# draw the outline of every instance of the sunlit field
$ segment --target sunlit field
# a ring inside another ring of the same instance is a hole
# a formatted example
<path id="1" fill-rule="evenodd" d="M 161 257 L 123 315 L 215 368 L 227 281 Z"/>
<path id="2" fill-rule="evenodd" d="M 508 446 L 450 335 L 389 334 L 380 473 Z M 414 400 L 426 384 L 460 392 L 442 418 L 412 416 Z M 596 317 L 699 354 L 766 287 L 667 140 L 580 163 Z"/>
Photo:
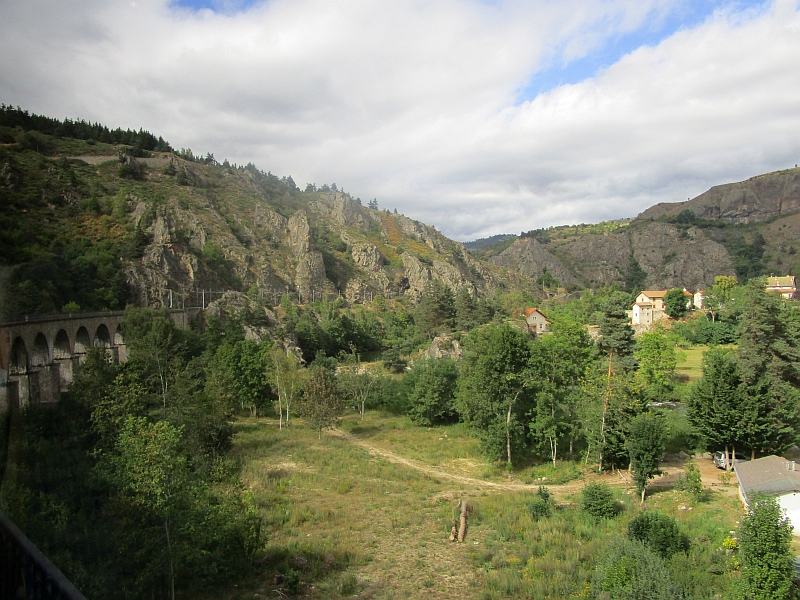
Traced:
<path id="1" fill-rule="evenodd" d="M 608 541 L 624 534 L 628 520 L 642 508 L 621 474 L 596 475 L 592 467 L 568 463 L 524 466 L 512 476 L 479 456 L 477 443 L 461 425 L 426 428 L 416 427 L 405 417 L 368 412 L 364 421 L 348 414 L 337 431 L 323 431 L 321 440 L 298 419 L 281 431 L 272 419 L 241 419 L 236 426 L 235 455 L 241 463 L 243 481 L 263 521 L 264 550 L 258 560 L 263 568 L 255 579 L 242 585 L 230 598 L 275 597 L 280 594 L 308 597 L 416 598 L 425 596 L 440 598 L 586 598 L 596 563 Z M 710 598 L 727 587 L 733 574 L 721 542 L 735 526 L 740 513 L 733 486 L 715 485 L 707 500 L 693 505 L 686 493 L 671 488 L 681 466 L 677 466 L 652 489 L 644 507 L 674 515 L 692 542 L 690 553 L 673 556 L 670 570 L 700 598 Z M 624 511 L 615 519 L 597 522 L 578 511 L 579 493 L 587 481 L 610 482 Z M 548 487 L 558 501 L 551 516 L 536 520 L 528 508 L 540 484 Z M 471 507 L 465 543 L 451 543 L 448 538 L 461 499 L 466 499 Z"/>

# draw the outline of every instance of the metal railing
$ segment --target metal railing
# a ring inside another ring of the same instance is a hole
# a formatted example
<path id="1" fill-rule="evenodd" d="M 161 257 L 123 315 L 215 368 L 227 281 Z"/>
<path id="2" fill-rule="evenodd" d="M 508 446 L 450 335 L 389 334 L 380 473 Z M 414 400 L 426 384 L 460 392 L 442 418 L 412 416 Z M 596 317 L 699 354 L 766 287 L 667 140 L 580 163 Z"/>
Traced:
<path id="1" fill-rule="evenodd" d="M 24 534 L 0 510 L 0 598 L 34 600 L 87 600 L 60 571 L 51 561 L 46 558 Z"/>

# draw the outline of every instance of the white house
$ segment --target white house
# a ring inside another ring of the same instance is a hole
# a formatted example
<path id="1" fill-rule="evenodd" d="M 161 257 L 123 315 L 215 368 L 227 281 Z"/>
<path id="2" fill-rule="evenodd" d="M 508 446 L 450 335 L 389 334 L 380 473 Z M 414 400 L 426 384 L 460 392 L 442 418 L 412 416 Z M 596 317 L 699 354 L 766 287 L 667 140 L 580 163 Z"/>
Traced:
<path id="1" fill-rule="evenodd" d="M 700 310 L 703 308 L 704 290 L 697 290 L 693 296 L 693 305 L 695 309 Z"/>
<path id="2" fill-rule="evenodd" d="M 531 330 L 538 334 L 543 333 L 547 333 L 549 322 L 546 316 L 537 308 L 527 308 L 524 312 L 524 316 L 530 330 Z"/>
<path id="3" fill-rule="evenodd" d="M 778 503 L 784 511 L 794 527 L 794 535 L 800 536 L 800 466 L 796 463 L 777 456 L 773 455 L 746 462 L 736 462 L 734 468 L 739 484 L 739 495 L 743 503 L 748 506 L 754 494 L 760 493 L 776 497 Z"/>
<path id="4" fill-rule="evenodd" d="M 667 290 L 645 290 L 638 295 L 634 304 L 632 312 L 632 323 L 635 325 L 650 325 L 666 316 L 664 304 L 664 300 Z"/>

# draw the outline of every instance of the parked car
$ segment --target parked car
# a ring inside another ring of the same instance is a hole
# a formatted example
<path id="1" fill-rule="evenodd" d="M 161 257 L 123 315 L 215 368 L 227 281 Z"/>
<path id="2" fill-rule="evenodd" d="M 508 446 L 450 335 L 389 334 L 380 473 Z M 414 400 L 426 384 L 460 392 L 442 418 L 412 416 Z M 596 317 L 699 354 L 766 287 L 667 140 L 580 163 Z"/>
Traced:
<path id="1" fill-rule="evenodd" d="M 719 468 L 726 469 L 726 456 L 724 451 L 719 451 L 714 454 L 713 459 L 714 464 Z M 742 453 L 736 451 L 734 462 L 745 462 L 750 461 L 748 457 Z"/>

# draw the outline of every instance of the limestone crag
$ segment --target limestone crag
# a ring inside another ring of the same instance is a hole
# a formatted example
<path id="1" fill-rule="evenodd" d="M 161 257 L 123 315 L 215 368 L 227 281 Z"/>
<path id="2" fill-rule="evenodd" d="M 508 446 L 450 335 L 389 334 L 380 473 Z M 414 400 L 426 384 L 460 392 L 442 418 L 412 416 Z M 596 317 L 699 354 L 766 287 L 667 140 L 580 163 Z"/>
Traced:
<path id="1" fill-rule="evenodd" d="M 324 216 L 329 218 L 331 223 L 343 226 L 356 227 L 360 229 L 365 229 L 369 227 L 369 223 L 373 221 L 368 211 L 364 210 L 361 204 L 346 194 L 338 192 L 320 193 L 320 199 L 312 205 L 315 211 Z"/>
<path id="2" fill-rule="evenodd" d="M 288 220 L 280 214 L 261 205 L 257 205 L 255 209 L 254 224 L 254 228 L 265 232 L 269 240 L 273 242 L 277 242 L 281 240 L 285 234 L 288 226 Z"/>
<path id="3" fill-rule="evenodd" d="M 454 338 L 451 334 L 442 334 L 434 338 L 425 353 L 428 358 L 460 360 L 464 354 L 459 340 Z"/>
<path id="4" fill-rule="evenodd" d="M 426 283 L 431 280 L 431 274 L 428 268 L 417 258 L 405 252 L 402 256 L 403 264 L 408 285 L 408 293 L 418 297 L 422 292 Z"/>

